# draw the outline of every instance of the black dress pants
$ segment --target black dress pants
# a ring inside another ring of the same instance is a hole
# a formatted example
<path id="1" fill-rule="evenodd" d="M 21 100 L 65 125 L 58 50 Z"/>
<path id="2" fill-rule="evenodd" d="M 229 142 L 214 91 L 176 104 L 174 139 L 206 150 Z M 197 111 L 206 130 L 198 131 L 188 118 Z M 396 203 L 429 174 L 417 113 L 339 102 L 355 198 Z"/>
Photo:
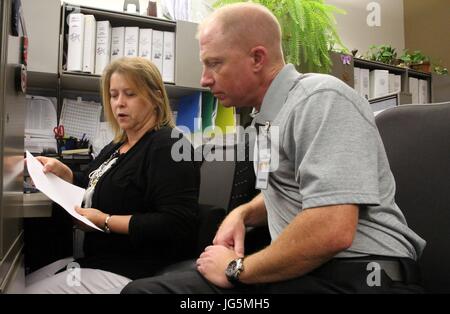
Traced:
<path id="1" fill-rule="evenodd" d="M 377 293 L 424 293 L 420 283 L 420 275 L 416 262 L 406 258 L 389 258 L 377 256 L 369 256 L 363 258 L 333 259 L 320 267 L 304 276 L 280 282 L 258 285 L 247 285 L 238 288 L 226 289 L 219 288 L 207 281 L 195 268 L 195 263 L 190 269 L 181 271 L 172 271 L 159 276 L 136 280 L 128 284 L 123 290 L 122 294 L 289 294 L 304 293 L 308 294 L 339 293 L 362 293 L 366 294 Z"/>

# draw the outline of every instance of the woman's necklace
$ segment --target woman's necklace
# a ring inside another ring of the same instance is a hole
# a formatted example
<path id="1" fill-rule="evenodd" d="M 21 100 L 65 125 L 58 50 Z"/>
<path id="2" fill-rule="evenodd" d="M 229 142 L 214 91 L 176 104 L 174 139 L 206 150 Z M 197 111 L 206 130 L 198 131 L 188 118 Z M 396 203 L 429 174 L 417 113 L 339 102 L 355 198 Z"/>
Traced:
<path id="1" fill-rule="evenodd" d="M 94 187 L 103 174 L 113 166 L 117 161 L 120 154 L 120 149 L 124 146 L 122 145 L 112 153 L 111 156 L 96 169 L 92 171 L 89 175 L 89 187 Z"/>

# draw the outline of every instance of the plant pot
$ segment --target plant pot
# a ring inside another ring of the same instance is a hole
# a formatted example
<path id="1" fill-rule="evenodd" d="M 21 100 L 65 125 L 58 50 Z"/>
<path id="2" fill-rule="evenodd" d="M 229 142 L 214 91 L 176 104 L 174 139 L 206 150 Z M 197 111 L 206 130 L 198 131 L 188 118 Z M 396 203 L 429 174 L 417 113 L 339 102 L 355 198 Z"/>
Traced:
<path id="1" fill-rule="evenodd" d="M 424 62 L 420 64 L 411 64 L 410 67 L 412 69 L 423 72 L 427 73 L 431 73 L 431 64 L 428 62 Z"/>

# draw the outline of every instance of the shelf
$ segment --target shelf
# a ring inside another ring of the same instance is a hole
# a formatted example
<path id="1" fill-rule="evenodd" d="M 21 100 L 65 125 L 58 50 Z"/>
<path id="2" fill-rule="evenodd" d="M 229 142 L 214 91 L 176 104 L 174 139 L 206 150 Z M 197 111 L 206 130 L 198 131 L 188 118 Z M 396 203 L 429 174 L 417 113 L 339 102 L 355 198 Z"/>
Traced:
<path id="1" fill-rule="evenodd" d="M 58 79 L 58 75 L 55 73 L 48 73 L 42 72 L 28 71 L 27 74 L 27 85 L 28 89 L 46 89 L 55 90 L 57 89 Z"/>
<path id="2" fill-rule="evenodd" d="M 356 58 L 354 58 L 354 66 L 357 67 L 373 70 L 377 69 L 378 70 L 387 70 L 395 74 L 402 74 L 409 70 L 406 68 L 400 67 L 379 62 Z"/>
<path id="3" fill-rule="evenodd" d="M 44 193 L 39 192 L 37 193 L 29 193 L 23 194 L 24 218 L 48 217 L 51 217 L 52 209 L 52 202 Z"/>
<path id="4" fill-rule="evenodd" d="M 411 69 L 407 69 L 408 74 L 410 77 L 414 77 L 422 79 L 431 79 L 431 73 L 428 73 L 415 70 Z"/>
<path id="5" fill-rule="evenodd" d="M 61 79 L 61 88 L 64 90 L 81 91 L 83 92 L 98 93 L 100 94 L 101 87 L 100 86 L 100 76 L 98 75 L 70 72 L 63 72 Z M 191 94 L 197 91 L 209 91 L 205 88 L 196 88 L 180 86 L 168 83 L 165 83 L 165 87 L 170 99 L 177 99 L 183 96 Z"/>
<path id="6" fill-rule="evenodd" d="M 178 99 L 178 98 L 192 94 L 192 93 L 202 91 L 200 92 L 209 91 L 209 89 L 203 88 L 182 87 L 171 84 L 165 84 L 165 87 L 169 97 L 170 98 Z"/>
<path id="7" fill-rule="evenodd" d="M 101 89 L 100 82 L 100 76 L 98 75 L 82 73 L 68 72 L 64 72 L 61 76 L 61 89 L 66 90 L 70 90 L 91 92 L 95 92 L 100 93 Z"/>
<path id="8" fill-rule="evenodd" d="M 140 28 L 151 28 L 155 30 L 167 31 L 175 33 L 175 59 L 174 70 L 175 82 L 165 84 L 170 99 L 175 99 L 190 94 L 196 91 L 207 91 L 200 86 L 200 80 L 202 69 L 202 65 L 199 59 L 199 48 L 195 38 L 197 30 L 197 24 L 183 21 L 173 21 L 123 12 L 95 8 L 75 5 L 65 3 L 62 7 L 62 21 L 60 32 L 60 49 L 59 53 L 60 61 L 59 67 L 60 77 L 59 81 L 61 93 L 74 92 L 88 94 L 100 93 L 101 88 L 100 83 L 100 75 L 77 72 L 69 72 L 64 69 L 65 57 L 64 51 L 68 48 L 65 36 L 68 31 L 68 26 L 66 22 L 69 14 L 75 12 L 94 15 L 97 21 L 104 20 L 110 21 L 112 27 L 125 26 L 136 26 Z"/>
<path id="9" fill-rule="evenodd" d="M 97 20 L 110 20 L 112 27 L 117 26 L 129 26 L 148 27 L 149 24 L 152 24 L 152 28 L 159 30 L 174 31 L 176 27 L 176 22 L 174 21 L 166 20 L 154 17 L 140 15 L 138 14 L 132 14 L 124 12 L 89 7 L 70 4 L 66 4 L 65 8 L 67 13 L 74 11 L 85 14 L 90 14 L 95 16 Z"/>

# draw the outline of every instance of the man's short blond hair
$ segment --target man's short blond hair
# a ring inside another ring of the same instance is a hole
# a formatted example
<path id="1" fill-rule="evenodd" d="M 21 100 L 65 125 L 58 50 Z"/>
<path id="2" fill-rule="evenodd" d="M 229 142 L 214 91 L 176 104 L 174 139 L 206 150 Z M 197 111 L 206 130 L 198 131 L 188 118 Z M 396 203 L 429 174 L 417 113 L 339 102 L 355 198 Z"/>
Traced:
<path id="1" fill-rule="evenodd" d="M 243 49 L 249 49 L 256 46 L 261 45 L 271 50 L 272 54 L 280 55 L 282 59 L 281 34 L 281 28 L 277 19 L 269 9 L 262 5 L 253 3 L 235 3 L 220 8 L 215 11 L 200 24 L 198 30 L 198 36 L 208 27 L 213 24 L 218 26 L 221 32 L 230 42 L 233 47 L 240 47 Z"/>

